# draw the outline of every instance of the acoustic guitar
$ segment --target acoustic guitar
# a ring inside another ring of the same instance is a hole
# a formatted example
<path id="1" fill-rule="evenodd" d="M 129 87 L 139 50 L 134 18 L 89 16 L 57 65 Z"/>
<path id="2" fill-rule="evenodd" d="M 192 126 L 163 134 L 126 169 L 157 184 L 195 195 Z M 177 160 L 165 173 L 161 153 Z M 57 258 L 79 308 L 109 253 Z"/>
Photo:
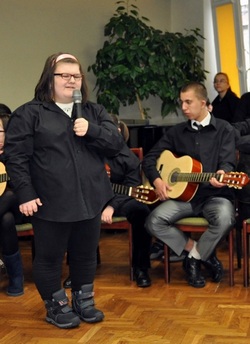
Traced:
<path id="1" fill-rule="evenodd" d="M 177 157 L 171 152 L 165 149 L 157 161 L 157 168 L 162 178 L 172 189 L 169 193 L 170 199 L 177 199 L 188 202 L 193 198 L 198 189 L 199 183 L 208 182 L 214 176 L 218 181 L 236 189 L 240 189 L 249 183 L 249 178 L 247 174 L 240 172 L 229 172 L 222 174 L 206 172 L 202 172 L 202 164 L 198 161 L 188 156 Z M 144 185 L 149 186 L 149 181 L 145 180 Z"/>
<path id="2" fill-rule="evenodd" d="M 141 185 L 136 187 L 131 187 L 123 185 L 111 183 L 113 191 L 116 193 L 126 195 L 134 198 L 138 201 L 147 204 L 152 204 L 158 201 L 158 198 L 153 188 L 154 187 Z"/>
<path id="3" fill-rule="evenodd" d="M 135 187 L 131 187 L 119 184 L 111 183 L 113 191 L 118 194 L 121 194 L 129 196 L 136 199 L 138 201 L 147 204 L 152 204 L 158 201 L 158 198 L 154 190 L 154 188 L 149 185 L 146 186 L 142 185 Z M 111 174 L 111 170 L 109 165 L 106 162 L 105 167 L 106 171 L 110 179 Z"/>
<path id="4" fill-rule="evenodd" d="M 5 166 L 1 161 L 0 164 L 0 196 L 4 193 L 7 183 L 7 182 L 9 179 L 6 172 Z"/>

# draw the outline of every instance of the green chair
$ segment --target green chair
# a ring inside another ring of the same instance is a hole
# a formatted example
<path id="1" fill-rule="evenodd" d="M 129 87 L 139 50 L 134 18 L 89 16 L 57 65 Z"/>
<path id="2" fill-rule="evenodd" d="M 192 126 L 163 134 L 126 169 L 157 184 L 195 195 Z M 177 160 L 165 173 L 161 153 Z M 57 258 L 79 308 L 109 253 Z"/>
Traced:
<path id="1" fill-rule="evenodd" d="M 176 227 L 184 232 L 193 233 L 203 233 L 207 230 L 208 224 L 207 220 L 205 218 L 201 217 L 188 217 L 180 220 L 175 223 Z M 233 230 L 231 230 L 228 237 L 229 251 L 229 285 L 232 286 L 234 285 L 234 245 Z M 164 265 L 165 281 L 166 283 L 170 283 L 170 269 L 169 252 L 169 248 L 165 243 L 164 246 Z"/>

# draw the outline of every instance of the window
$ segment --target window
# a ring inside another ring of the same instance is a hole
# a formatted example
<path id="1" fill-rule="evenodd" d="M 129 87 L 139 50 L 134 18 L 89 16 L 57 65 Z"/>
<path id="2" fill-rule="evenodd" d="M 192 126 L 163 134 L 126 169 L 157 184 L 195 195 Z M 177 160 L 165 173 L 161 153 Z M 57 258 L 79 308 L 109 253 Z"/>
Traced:
<path id="1" fill-rule="evenodd" d="M 247 70 L 245 64 L 245 55 L 244 51 L 248 51 L 243 42 L 249 38 L 243 38 L 243 26 L 242 24 L 243 20 L 242 16 L 243 2 L 249 2 L 246 0 L 237 1 L 223 0 L 212 0 L 212 8 L 214 28 L 217 71 L 221 71 L 227 73 L 230 79 L 230 83 L 235 93 L 239 96 L 247 91 Z M 246 7 L 244 3 L 244 8 Z"/>
<path id="2" fill-rule="evenodd" d="M 249 0 L 240 0 L 241 10 L 242 23 L 243 39 L 244 48 L 245 58 L 246 71 L 247 85 L 247 89 L 249 92 L 250 88 L 250 64 L 249 45 L 249 13 L 250 15 L 249 7 L 250 5 Z"/>

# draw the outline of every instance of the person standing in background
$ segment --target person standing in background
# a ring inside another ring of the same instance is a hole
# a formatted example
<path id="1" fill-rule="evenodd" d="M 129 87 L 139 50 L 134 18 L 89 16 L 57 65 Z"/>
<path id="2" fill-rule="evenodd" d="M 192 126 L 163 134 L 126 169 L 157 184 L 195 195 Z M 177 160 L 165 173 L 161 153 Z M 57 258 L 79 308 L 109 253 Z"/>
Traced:
<path id="1" fill-rule="evenodd" d="M 34 229 L 35 257 L 33 264 L 33 273 L 34 281 L 47 310 L 46 321 L 62 328 L 70 328 L 78 326 L 82 320 L 91 324 L 103 320 L 104 316 L 103 312 L 95 308 L 93 285 L 96 268 L 96 252 L 100 235 L 101 213 L 104 206 L 114 195 L 104 165 L 104 157 L 116 155 L 123 146 L 123 140 L 103 106 L 87 101 L 87 87 L 81 64 L 74 55 L 66 53 L 56 53 L 47 58 L 39 81 L 35 89 L 35 96 L 33 100 L 21 106 L 14 111 L 9 122 L 8 131 L 6 136 L 5 159 L 8 174 L 19 201 L 19 208 L 22 214 L 29 217 Z M 69 305 L 69 300 L 61 284 L 62 265 L 66 251 L 69 251 L 69 267 L 72 284 L 72 309 Z M 80 105 L 82 116 L 79 115 L 79 104 L 74 104 L 72 96 L 74 90 L 80 90 L 82 101 Z"/>
<path id="2" fill-rule="evenodd" d="M 9 284 L 7 288 L 7 295 L 12 296 L 19 296 L 24 293 L 23 282 L 24 278 L 23 273 L 22 258 L 19 249 L 18 238 L 15 225 L 17 221 L 21 222 L 21 215 L 18 210 L 18 204 L 16 196 L 7 184 L 7 188 L 3 192 L 0 197 L 0 241 L 2 249 L 3 260 L 9 279 Z M 4 162 L 4 154 L 5 134 L 11 113 L 11 110 L 4 104 L 0 104 L 0 162 Z M 4 165 L 1 164 L 1 173 L 2 175 L 5 171 Z M 0 190 L 3 190 L 2 186 Z"/>
<path id="3" fill-rule="evenodd" d="M 218 94 L 212 103 L 212 111 L 213 115 L 217 118 L 223 119 L 231 123 L 235 120 L 234 119 L 236 108 L 239 102 L 239 98 L 231 89 L 228 76 L 226 73 L 225 73 L 220 72 L 215 75 L 214 80 L 214 87 Z"/>

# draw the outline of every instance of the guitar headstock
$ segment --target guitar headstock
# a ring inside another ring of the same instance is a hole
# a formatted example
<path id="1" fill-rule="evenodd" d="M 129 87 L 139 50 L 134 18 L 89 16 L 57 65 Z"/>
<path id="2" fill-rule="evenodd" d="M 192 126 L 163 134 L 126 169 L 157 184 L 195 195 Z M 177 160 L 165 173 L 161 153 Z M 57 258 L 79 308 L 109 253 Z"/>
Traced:
<path id="1" fill-rule="evenodd" d="M 153 204 L 159 200 L 157 196 L 153 187 L 143 186 L 145 185 L 139 185 L 141 186 L 134 187 L 132 188 L 132 192 L 131 196 L 135 198 L 138 201 L 147 204 Z"/>
<path id="2" fill-rule="evenodd" d="M 247 185 L 250 181 L 250 180 L 247 174 L 242 172 L 228 172 L 230 173 L 226 173 L 223 175 L 223 179 L 222 182 L 226 184 L 228 187 L 232 187 L 236 189 L 241 189 L 242 187 Z"/>

